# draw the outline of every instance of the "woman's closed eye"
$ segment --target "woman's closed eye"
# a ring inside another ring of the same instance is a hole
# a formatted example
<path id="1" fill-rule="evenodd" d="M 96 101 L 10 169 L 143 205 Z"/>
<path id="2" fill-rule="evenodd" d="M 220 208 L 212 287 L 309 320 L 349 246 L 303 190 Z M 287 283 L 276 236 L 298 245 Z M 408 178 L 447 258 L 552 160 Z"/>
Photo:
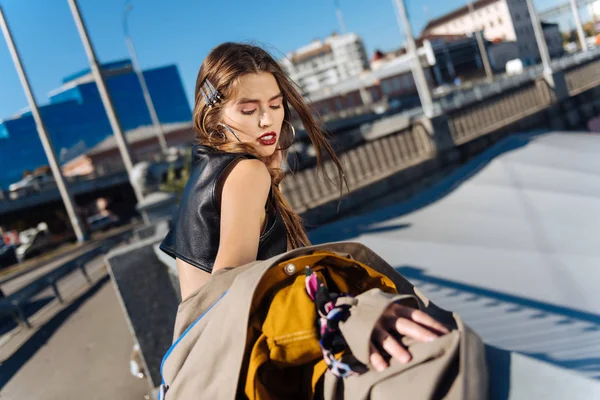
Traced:
<path id="1" fill-rule="evenodd" d="M 255 109 L 247 110 L 241 110 L 242 114 L 247 115 L 252 115 L 256 111 L 256 107 Z M 272 108 L 270 109 L 276 110 L 281 108 L 281 105 L 274 105 L 269 107 Z"/>

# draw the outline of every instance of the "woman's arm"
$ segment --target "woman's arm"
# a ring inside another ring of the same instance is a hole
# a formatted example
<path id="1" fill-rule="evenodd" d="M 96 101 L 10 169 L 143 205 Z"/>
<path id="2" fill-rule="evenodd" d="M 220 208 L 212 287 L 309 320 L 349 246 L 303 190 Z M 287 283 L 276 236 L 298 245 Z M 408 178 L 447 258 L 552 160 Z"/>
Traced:
<path id="1" fill-rule="evenodd" d="M 256 260 L 258 250 L 262 224 L 265 218 L 265 208 L 271 185 L 271 178 L 266 166 L 263 162 L 255 159 L 241 160 L 231 171 L 224 184 L 221 199 L 220 243 L 216 259 L 213 267 L 213 271 L 223 268 L 240 266 Z"/>
<path id="2" fill-rule="evenodd" d="M 239 266 L 256 260 L 261 230 L 265 217 L 265 206 L 270 189 L 271 178 L 265 164 L 259 160 L 253 159 L 246 159 L 238 162 L 225 178 L 221 196 L 220 240 L 218 252 L 213 267 L 213 271 L 223 268 Z M 177 258 L 177 263 L 182 299 L 184 300 L 205 284 L 211 275 Z"/>

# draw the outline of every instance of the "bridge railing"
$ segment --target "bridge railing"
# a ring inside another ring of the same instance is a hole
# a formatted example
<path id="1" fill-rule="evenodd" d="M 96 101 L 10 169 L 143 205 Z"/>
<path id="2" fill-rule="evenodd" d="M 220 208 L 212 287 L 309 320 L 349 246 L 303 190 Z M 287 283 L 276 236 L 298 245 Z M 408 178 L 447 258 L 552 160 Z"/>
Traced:
<path id="1" fill-rule="evenodd" d="M 449 113 L 449 129 L 455 144 L 459 145 L 491 132 L 543 110 L 553 102 L 553 94 L 547 84 L 542 81 L 529 83 L 510 91 L 502 92 L 493 97 L 489 98 L 484 102 L 479 102 Z"/>
<path id="2" fill-rule="evenodd" d="M 600 84 L 600 60 L 593 60 L 584 64 L 576 65 L 565 71 L 565 78 L 569 94 L 569 95 L 574 96 Z"/>
<path id="3" fill-rule="evenodd" d="M 365 143 L 341 154 L 340 159 L 345 171 L 345 178 L 350 192 L 430 158 L 435 154 L 434 145 L 430 134 L 423 125 L 417 124 L 383 137 Z M 327 177 L 318 173 L 316 168 L 308 168 L 289 175 L 284 182 L 282 189 L 283 193 L 295 210 L 300 213 L 308 209 L 338 198 L 340 191 L 337 172 L 332 161 L 328 160 L 323 166 Z"/>
<path id="4" fill-rule="evenodd" d="M 131 230 L 128 230 L 105 240 L 101 245 L 94 247 L 72 259 L 63 263 L 58 267 L 41 275 L 13 293 L 0 299 L 0 319 L 11 315 L 17 323 L 21 323 L 28 328 L 32 327 L 29 321 L 30 315 L 28 315 L 26 308 L 33 297 L 49 288 L 52 289 L 55 297 L 61 304 L 65 304 L 58 287 L 58 283 L 73 272 L 79 270 L 83 275 L 88 283 L 93 284 L 86 268 L 86 264 L 99 255 L 107 253 L 109 249 L 131 236 Z M 15 275 L 21 276 L 22 274 Z"/>
<path id="5" fill-rule="evenodd" d="M 523 73 L 516 75 L 496 75 L 494 82 L 490 83 L 483 82 L 479 84 L 463 89 L 458 89 L 438 99 L 439 107 L 446 113 L 458 109 L 494 96 L 505 91 L 510 91 L 524 85 L 535 82 L 543 77 L 543 69 L 542 65 L 535 65 L 526 68 Z M 593 62 L 597 63 L 600 55 L 600 46 L 587 52 L 573 54 L 569 54 L 551 61 L 551 67 L 554 72 L 559 72 L 563 71 L 567 72 L 576 71 L 582 68 L 586 69 L 588 76 L 593 76 L 594 68 L 599 72 L 598 64 L 594 67 L 590 64 Z M 581 87 L 582 91 L 569 93 L 573 95 L 596 85 L 596 83 L 589 84 L 590 81 L 588 77 L 580 78 L 584 84 L 575 83 L 574 87 Z M 575 73 L 576 76 L 580 74 Z"/>

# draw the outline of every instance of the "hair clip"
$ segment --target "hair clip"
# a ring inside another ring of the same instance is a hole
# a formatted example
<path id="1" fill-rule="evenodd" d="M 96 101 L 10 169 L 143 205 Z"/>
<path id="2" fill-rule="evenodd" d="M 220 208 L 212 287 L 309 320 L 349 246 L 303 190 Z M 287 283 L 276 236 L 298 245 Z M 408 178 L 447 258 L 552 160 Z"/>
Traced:
<path id="1" fill-rule="evenodd" d="M 211 108 L 222 99 L 222 94 L 217 90 L 215 88 L 209 80 L 210 79 L 206 78 L 201 86 L 200 90 L 206 104 Z"/>

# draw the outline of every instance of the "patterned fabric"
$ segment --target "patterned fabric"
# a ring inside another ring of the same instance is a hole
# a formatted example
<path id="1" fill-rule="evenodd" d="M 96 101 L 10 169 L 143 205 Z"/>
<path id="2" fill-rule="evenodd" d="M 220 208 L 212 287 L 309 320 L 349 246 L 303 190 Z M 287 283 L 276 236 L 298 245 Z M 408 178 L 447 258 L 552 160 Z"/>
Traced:
<path id="1" fill-rule="evenodd" d="M 334 375 L 343 378 L 365 372 L 368 368 L 353 357 L 341 357 L 338 359 L 335 355 L 348 348 L 344 338 L 339 329 L 339 323 L 345 321 L 350 315 L 350 309 L 351 305 L 346 302 L 338 301 L 343 298 L 352 298 L 351 294 L 343 293 L 330 293 L 326 287 L 319 279 L 317 275 L 308 265 L 305 270 L 305 280 L 306 290 L 310 298 L 314 301 L 318 315 L 317 322 L 317 328 L 319 336 L 319 343 L 325 362 Z"/>

